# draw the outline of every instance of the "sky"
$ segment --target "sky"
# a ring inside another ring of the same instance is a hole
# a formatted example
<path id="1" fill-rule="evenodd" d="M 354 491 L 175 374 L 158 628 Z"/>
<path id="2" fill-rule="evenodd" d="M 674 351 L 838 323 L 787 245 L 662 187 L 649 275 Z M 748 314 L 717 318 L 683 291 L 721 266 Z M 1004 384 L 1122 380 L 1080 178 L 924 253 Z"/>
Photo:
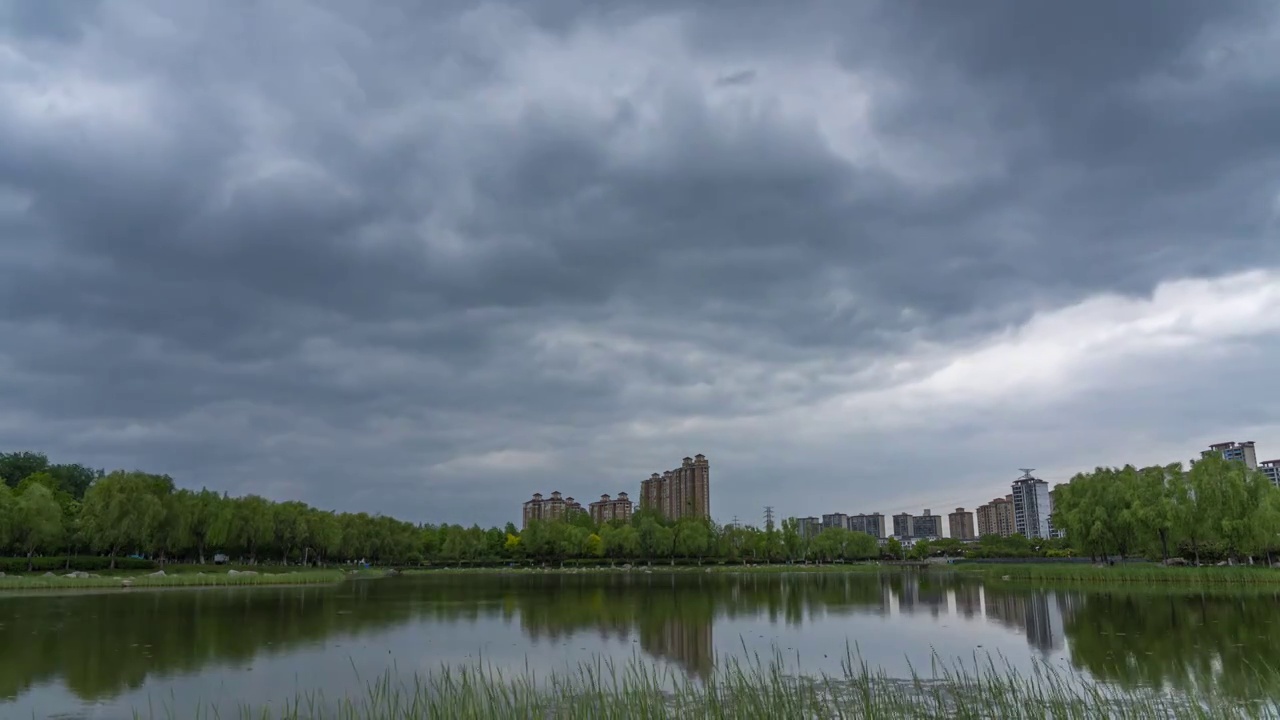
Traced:
<path id="1" fill-rule="evenodd" d="M 41 450 L 57 461 L 167 473 L 179 484 L 427 522 L 518 523 L 521 501 L 556 489 L 582 500 L 639 488 L 640 480 L 699 452 L 710 458 L 712 517 L 758 524 L 766 504 L 780 516 L 974 507 L 1006 492 L 1023 467 L 1056 484 L 1097 466 L 1185 461 L 1213 441 L 1256 440 L 1261 460 L 1280 455 L 1280 5 L 1270 1 L 1091 0 L 1069 3 L 803 0 L 787 3 L 669 0 L 470 2 L 0 0 L 0 450 Z"/>

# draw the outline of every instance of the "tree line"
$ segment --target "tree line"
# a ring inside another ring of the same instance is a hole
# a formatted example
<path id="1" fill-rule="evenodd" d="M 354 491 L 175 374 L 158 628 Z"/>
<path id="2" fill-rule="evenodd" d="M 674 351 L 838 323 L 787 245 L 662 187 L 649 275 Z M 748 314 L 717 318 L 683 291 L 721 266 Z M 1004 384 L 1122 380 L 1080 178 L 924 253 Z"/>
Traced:
<path id="1" fill-rule="evenodd" d="M 1181 463 L 1148 467 L 1099 468 L 1076 476 L 1054 489 L 1053 524 L 1062 530 L 1078 553 L 1095 558 L 1114 556 L 1180 557 L 1193 562 L 1241 561 L 1265 557 L 1268 563 L 1280 546 L 1280 491 L 1261 473 L 1237 461 L 1229 461 L 1212 453 L 1184 468 Z"/>
<path id="2" fill-rule="evenodd" d="M 806 538 L 793 518 L 775 526 L 719 525 L 704 519 L 668 520 L 651 511 L 637 511 L 628 522 L 594 523 L 587 513 L 572 513 L 561 521 L 532 521 L 527 528 L 416 524 L 381 515 L 320 510 L 301 502 L 275 502 L 256 495 L 233 497 L 205 489 L 178 489 L 171 477 L 137 471 L 104 472 L 79 465 L 57 465 L 38 452 L 0 453 L 0 554 L 32 558 L 41 556 L 94 554 L 111 560 L 136 554 L 158 561 L 206 562 L 216 552 L 246 563 L 330 564 L 363 560 L 377 564 L 617 561 L 821 562 L 920 558 L 936 555 L 976 557 L 1085 556 L 1181 556 L 1195 562 L 1272 556 L 1280 547 L 1280 492 L 1260 473 L 1214 455 L 1183 466 L 1099 468 L 1055 488 L 1054 525 L 1066 531 L 1066 540 L 1030 541 L 1020 536 L 980 538 L 976 545 L 945 539 L 917 543 L 907 552 L 893 538 L 883 545 L 867 534 L 833 527 Z"/>
<path id="3" fill-rule="evenodd" d="M 275 502 L 256 495 L 233 497 L 208 490 L 178 489 L 170 476 L 136 471 L 103 472 L 78 465 L 55 465 L 39 452 L 0 453 L 0 553 L 26 557 L 29 569 L 37 556 L 94 554 L 108 558 L 113 568 L 118 558 L 139 555 L 164 563 L 175 561 L 206 562 L 217 552 L 243 562 L 323 564 L 361 560 L 383 564 L 593 560 L 704 561 L 860 560 L 881 557 L 879 542 L 866 534 L 833 527 L 812 538 L 801 538 L 793 521 L 780 528 L 716 524 L 704 519 L 668 520 L 653 512 L 637 511 L 628 522 L 594 523 L 587 513 L 572 513 L 561 521 L 532 521 L 527 528 L 416 524 L 381 515 L 325 511 L 300 502 Z"/>

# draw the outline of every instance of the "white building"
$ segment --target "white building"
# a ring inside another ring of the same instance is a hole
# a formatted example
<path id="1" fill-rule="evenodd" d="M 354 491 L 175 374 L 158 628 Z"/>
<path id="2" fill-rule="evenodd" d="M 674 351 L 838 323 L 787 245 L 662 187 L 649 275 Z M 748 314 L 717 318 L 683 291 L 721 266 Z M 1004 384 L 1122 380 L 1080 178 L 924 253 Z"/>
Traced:
<path id="1" fill-rule="evenodd" d="M 1261 472 L 1269 479 L 1274 486 L 1280 487 L 1280 459 L 1265 461 L 1259 464 L 1258 469 Z"/>
<path id="2" fill-rule="evenodd" d="M 1048 539 L 1055 536 L 1049 519 L 1052 511 L 1048 482 L 1031 476 L 1031 469 L 1024 469 L 1024 475 L 1011 484 L 1014 509 L 1015 532 L 1019 533 L 1030 539 Z"/>
<path id="3" fill-rule="evenodd" d="M 1208 450 L 1201 452 L 1202 456 L 1217 454 L 1229 461 L 1236 461 L 1243 462 L 1249 469 L 1257 469 L 1259 465 L 1256 458 L 1255 441 L 1246 441 L 1244 442 L 1225 442 L 1211 445 Z"/>

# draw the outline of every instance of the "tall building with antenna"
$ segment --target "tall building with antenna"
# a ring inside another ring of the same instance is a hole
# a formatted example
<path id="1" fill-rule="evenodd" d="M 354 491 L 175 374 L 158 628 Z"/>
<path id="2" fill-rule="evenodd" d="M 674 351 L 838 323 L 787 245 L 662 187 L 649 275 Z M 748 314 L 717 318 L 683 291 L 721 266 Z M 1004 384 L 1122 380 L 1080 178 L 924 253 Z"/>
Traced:
<path id="1" fill-rule="evenodd" d="M 1048 539 L 1054 536 L 1050 520 L 1052 510 L 1048 482 L 1032 476 L 1033 468 L 1021 468 L 1023 475 L 1011 484 L 1015 532 L 1021 534 L 1030 539 Z"/>

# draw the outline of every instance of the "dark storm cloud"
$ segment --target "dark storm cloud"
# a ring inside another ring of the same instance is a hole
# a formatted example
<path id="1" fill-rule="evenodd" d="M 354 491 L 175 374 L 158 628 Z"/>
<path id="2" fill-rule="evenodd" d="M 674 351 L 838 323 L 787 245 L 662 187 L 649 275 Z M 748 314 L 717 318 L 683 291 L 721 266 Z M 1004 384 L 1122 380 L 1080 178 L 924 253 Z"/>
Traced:
<path id="1" fill-rule="evenodd" d="M 1280 104 L 1276 72 L 1241 72 L 1249 57 L 1235 45 L 1277 22 L 1268 3 L 834 3 L 588 3 L 550 0 L 506 6 L 468 3 L 75 4 L 12 1 L 0 9 L 0 189 L 1 396 L 24 420 L 9 440 L 95 463 L 146 466 L 233 491 L 295 492 L 318 504 L 490 522 L 487 499 L 524 494 L 582 462 L 615 457 L 612 484 L 702 449 L 634 439 L 619 428 L 692 414 L 710 418 L 752 417 L 820 398 L 861 369 L 864 384 L 883 381 L 876 359 L 921 339 L 959 341 L 1100 291 L 1144 293 L 1170 277 L 1227 273 L 1280 259 L 1272 225 Z M 867 116 L 859 131 L 823 128 L 852 91 L 830 84 L 837 70 L 866 80 Z M 816 93 L 798 113 L 777 97 L 798 89 Z M 465 487 L 450 460 L 482 456 Z M 546 458 L 507 468 L 509 447 Z M 767 489 L 769 469 L 741 484 Z"/>

